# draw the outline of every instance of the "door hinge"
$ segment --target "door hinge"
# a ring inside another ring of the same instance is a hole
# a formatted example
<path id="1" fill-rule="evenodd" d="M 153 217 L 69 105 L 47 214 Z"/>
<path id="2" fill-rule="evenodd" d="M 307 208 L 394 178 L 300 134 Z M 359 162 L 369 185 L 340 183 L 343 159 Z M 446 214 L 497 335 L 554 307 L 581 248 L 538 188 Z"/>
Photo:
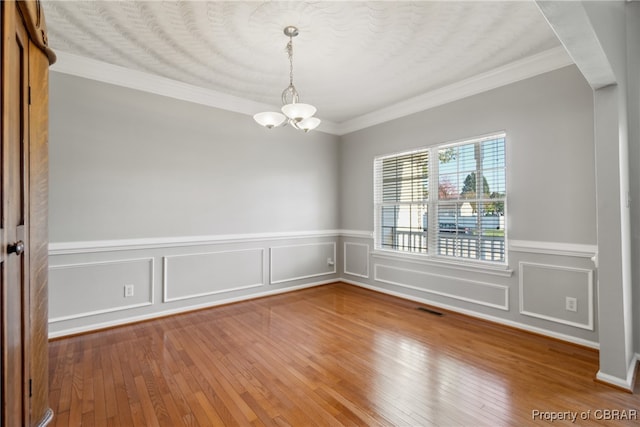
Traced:
<path id="1" fill-rule="evenodd" d="M 28 89 L 28 105 L 31 105 L 31 98 L 32 100 L 31 93 L 31 86 L 29 86 Z"/>
<path id="2" fill-rule="evenodd" d="M 32 379 L 29 379 L 29 396 L 31 399 L 32 395 Z"/>

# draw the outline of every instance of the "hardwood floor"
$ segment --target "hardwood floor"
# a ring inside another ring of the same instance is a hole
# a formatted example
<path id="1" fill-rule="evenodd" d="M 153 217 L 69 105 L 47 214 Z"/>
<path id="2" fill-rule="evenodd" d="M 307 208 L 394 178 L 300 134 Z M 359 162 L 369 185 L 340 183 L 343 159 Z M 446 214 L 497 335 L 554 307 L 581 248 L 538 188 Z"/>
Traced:
<path id="1" fill-rule="evenodd" d="M 342 283 L 338 283 L 209 309 L 84 335 L 55 340 L 50 343 L 50 403 L 56 414 L 52 426 L 225 426 L 229 425 L 324 426 L 352 425 L 383 426 L 517 426 L 546 424 L 544 418 L 565 411 L 577 414 L 577 422 L 556 420 L 553 425 L 640 425 L 640 395 L 631 394 L 594 382 L 598 352 L 444 311 L 442 317 L 417 309 L 419 304 Z M 615 410 L 630 420 L 611 422 Z"/>

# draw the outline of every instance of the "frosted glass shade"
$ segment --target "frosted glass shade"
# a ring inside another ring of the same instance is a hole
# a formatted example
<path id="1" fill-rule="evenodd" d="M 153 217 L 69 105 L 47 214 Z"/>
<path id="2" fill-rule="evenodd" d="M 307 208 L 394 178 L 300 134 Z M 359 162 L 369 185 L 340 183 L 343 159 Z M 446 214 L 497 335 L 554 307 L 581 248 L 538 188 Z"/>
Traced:
<path id="1" fill-rule="evenodd" d="M 256 122 L 261 125 L 270 129 L 274 127 L 277 127 L 281 125 L 285 122 L 286 118 L 284 115 L 277 112 L 264 112 L 253 115 L 253 117 Z"/>
<path id="2" fill-rule="evenodd" d="M 289 118 L 294 120 L 299 121 L 312 117 L 316 111 L 316 107 L 309 104 L 297 103 L 290 103 L 292 104 L 287 104 L 282 107 L 282 112 Z"/>
<path id="3" fill-rule="evenodd" d="M 316 128 L 321 122 L 321 120 L 315 117 L 311 117 L 306 119 L 305 119 L 297 123 L 298 128 L 307 132 Z"/>

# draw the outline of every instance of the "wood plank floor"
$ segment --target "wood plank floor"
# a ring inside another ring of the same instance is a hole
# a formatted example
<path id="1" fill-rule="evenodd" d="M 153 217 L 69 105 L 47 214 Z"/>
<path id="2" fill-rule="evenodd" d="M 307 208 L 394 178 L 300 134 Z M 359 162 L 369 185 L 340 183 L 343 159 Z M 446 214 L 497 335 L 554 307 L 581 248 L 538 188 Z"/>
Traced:
<path id="1" fill-rule="evenodd" d="M 626 393 L 593 381 L 598 368 L 597 352 L 448 312 L 438 316 L 416 309 L 419 304 L 342 283 L 338 283 L 209 309 L 78 336 L 55 340 L 50 343 L 50 403 L 56 414 L 52 426 L 231 426 L 235 425 L 278 426 L 507 426 L 544 425 L 544 412 L 575 412 L 578 422 L 556 421 L 552 425 L 640 425 L 640 402 L 639 394 Z M 605 419 L 616 411 L 632 420 L 615 422 Z"/>

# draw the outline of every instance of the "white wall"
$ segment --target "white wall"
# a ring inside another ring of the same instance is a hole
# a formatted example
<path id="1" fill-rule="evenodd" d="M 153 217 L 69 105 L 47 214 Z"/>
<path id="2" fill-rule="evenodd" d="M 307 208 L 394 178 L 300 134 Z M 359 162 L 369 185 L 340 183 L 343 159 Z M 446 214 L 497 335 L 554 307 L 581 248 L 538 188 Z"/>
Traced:
<path id="1" fill-rule="evenodd" d="M 344 136 L 340 144 L 341 184 L 340 207 L 341 229 L 355 230 L 343 240 L 345 256 L 344 277 L 353 282 L 511 324 L 515 324 L 592 345 L 599 340 L 595 328 L 594 265 L 590 258 L 595 254 L 596 237 L 593 114 L 593 92 L 576 67 L 570 66 L 462 100 Z M 373 232 L 373 160 L 375 156 L 467 138 L 503 130 L 507 133 L 508 238 L 510 243 L 507 272 L 453 268 L 444 264 L 402 260 L 380 254 L 371 254 L 374 240 L 367 236 Z M 566 296 L 578 297 L 578 313 L 567 312 L 564 305 Z"/>

